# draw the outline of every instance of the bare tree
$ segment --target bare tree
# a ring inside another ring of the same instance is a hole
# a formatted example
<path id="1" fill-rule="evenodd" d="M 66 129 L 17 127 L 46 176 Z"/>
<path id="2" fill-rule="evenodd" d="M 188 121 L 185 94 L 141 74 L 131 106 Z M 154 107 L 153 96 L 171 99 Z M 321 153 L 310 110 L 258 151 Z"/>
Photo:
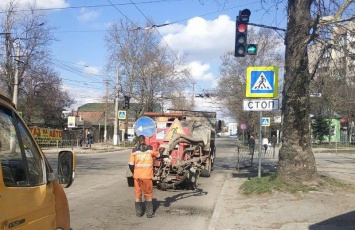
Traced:
<path id="1" fill-rule="evenodd" d="M 192 101 L 187 98 L 185 92 L 178 92 L 174 94 L 169 96 L 166 100 L 171 102 L 170 105 L 168 103 L 167 109 L 171 109 L 182 110 L 192 110 Z"/>
<path id="2" fill-rule="evenodd" d="M 62 90 L 62 85 L 61 80 L 56 72 L 48 65 L 42 65 L 40 64 L 32 66 L 29 70 L 27 70 L 23 77 L 23 82 L 22 95 L 19 106 L 24 115 L 24 118 L 28 124 L 32 124 L 38 122 L 38 120 L 42 120 L 45 125 L 50 127 L 61 128 L 63 123 L 62 112 L 65 108 L 70 106 L 73 102 L 66 91 Z"/>
<path id="3" fill-rule="evenodd" d="M 189 73 L 188 69 L 184 65 L 183 58 L 179 57 L 165 46 L 161 43 L 161 39 L 154 31 L 137 29 L 132 30 L 132 23 L 122 20 L 113 24 L 105 38 L 108 54 L 108 69 L 114 70 L 118 68 L 120 81 L 123 94 L 131 97 L 135 101 L 142 104 L 141 114 L 145 111 L 152 111 L 157 98 L 176 92 L 182 91 L 189 83 L 188 77 Z"/>
<path id="4" fill-rule="evenodd" d="M 61 81 L 57 73 L 54 72 L 49 60 L 50 54 L 50 46 L 54 40 L 52 32 L 54 28 L 47 25 L 47 20 L 43 11 L 37 11 L 35 5 L 27 5 L 25 10 L 20 10 L 19 1 L 14 0 L 9 2 L 3 14 L 0 15 L 2 33 L 5 34 L 4 44 L 5 48 L 5 55 L 0 58 L 0 86 L 3 90 L 6 96 L 10 97 L 17 92 L 13 89 L 18 86 L 18 109 L 23 112 L 25 119 L 30 123 L 33 119 L 48 121 L 47 125 L 55 123 L 53 118 L 60 118 L 64 107 L 70 106 L 73 102 L 65 91 L 61 87 Z M 18 81 L 14 81 L 16 77 Z"/>

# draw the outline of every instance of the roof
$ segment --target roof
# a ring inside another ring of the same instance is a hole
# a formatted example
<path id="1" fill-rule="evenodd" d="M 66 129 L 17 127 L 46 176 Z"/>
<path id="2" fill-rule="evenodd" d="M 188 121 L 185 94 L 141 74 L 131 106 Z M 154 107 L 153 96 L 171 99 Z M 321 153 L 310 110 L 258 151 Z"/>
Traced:
<path id="1" fill-rule="evenodd" d="M 88 112 L 101 111 L 105 111 L 106 107 L 106 103 L 88 103 L 83 105 L 79 107 L 78 108 L 78 112 Z M 109 110 L 114 109 L 114 103 L 107 103 L 107 109 Z"/>
<path id="2" fill-rule="evenodd" d="M 92 125 L 96 125 L 103 124 L 105 119 L 104 113 L 107 108 L 107 123 L 113 123 L 114 118 L 115 116 L 114 114 L 115 108 L 114 109 L 115 104 L 113 103 L 88 103 L 78 107 L 77 111 L 73 112 L 75 116 L 80 116 L 83 121 L 87 121 L 92 123 Z M 139 107 L 140 109 L 141 105 L 136 103 L 132 103 L 130 104 L 131 108 L 128 115 L 127 115 L 129 119 L 127 120 L 132 120 L 132 118 L 136 121 L 137 111 Z M 154 104 L 154 109 L 160 109 L 160 104 Z M 119 110 L 121 110 L 123 105 L 119 105 Z"/>
<path id="3" fill-rule="evenodd" d="M 114 116 L 114 103 L 88 103 L 78 107 L 78 111 L 76 111 L 76 116 L 80 116 L 82 120 L 90 122 L 94 125 L 103 124 L 105 119 L 105 118 L 104 114 L 107 108 L 108 113 L 108 123 Z"/>
<path id="4" fill-rule="evenodd" d="M 77 115 L 80 116 L 82 120 L 92 122 L 90 123 L 96 124 L 101 123 L 102 117 L 104 116 L 104 112 L 102 111 L 87 111 L 81 112 L 83 111 L 79 111 L 78 110 Z"/>

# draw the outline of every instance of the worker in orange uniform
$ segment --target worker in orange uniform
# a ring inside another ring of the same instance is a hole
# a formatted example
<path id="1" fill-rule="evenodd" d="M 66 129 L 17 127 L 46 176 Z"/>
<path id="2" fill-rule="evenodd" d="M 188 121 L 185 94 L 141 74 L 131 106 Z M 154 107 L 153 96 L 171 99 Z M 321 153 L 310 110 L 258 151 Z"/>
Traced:
<path id="1" fill-rule="evenodd" d="M 153 158 L 156 158 L 160 156 L 160 152 L 164 151 L 163 147 L 157 151 L 153 151 L 152 146 L 145 145 L 145 135 L 139 135 L 137 141 L 137 145 L 132 151 L 130 155 L 129 164 L 128 164 L 130 169 L 133 174 L 134 181 L 135 199 L 135 207 L 136 215 L 140 217 L 144 215 L 144 210 L 142 198 L 142 194 L 144 195 L 145 203 L 146 214 L 148 218 L 154 217 L 154 211 L 152 199 L 153 199 Z"/>

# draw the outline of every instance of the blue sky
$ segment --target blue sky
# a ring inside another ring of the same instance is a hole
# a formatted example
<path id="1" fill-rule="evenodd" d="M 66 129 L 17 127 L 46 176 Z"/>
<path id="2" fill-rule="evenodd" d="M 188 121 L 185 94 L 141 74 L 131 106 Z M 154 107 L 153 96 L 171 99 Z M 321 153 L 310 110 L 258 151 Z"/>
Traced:
<path id="1" fill-rule="evenodd" d="M 105 77 L 104 67 L 106 63 L 106 51 L 105 44 L 103 39 L 110 24 L 123 18 L 127 18 L 139 26 L 144 27 L 146 21 L 145 16 L 153 20 L 156 25 L 167 23 L 171 25 L 161 27 L 159 30 L 170 49 L 176 52 L 185 52 L 189 54 L 187 59 L 195 83 L 195 94 L 200 93 L 204 90 L 211 90 L 216 84 L 220 62 L 220 56 L 225 52 L 234 50 L 235 28 L 235 19 L 239 11 L 247 8 L 251 10 L 250 22 L 286 28 L 286 13 L 284 4 L 275 8 L 274 0 L 269 0 L 270 5 L 261 5 L 261 0 L 167 0 L 43 0 L 36 0 L 38 8 L 52 9 L 47 11 L 48 23 L 56 28 L 55 35 L 59 40 L 52 45 L 53 62 L 63 81 L 64 86 L 77 101 L 73 108 L 88 102 L 98 102 L 105 96 L 105 88 L 103 81 Z M 195 103 L 205 106 L 212 103 L 211 99 L 205 99 L 195 98 L 203 101 Z M 7 2 L 1 1 L 0 6 Z M 207 110 L 202 107 L 198 110 Z M 21 0 L 20 2 L 27 2 L 27 0 Z M 112 79 L 111 85 L 115 84 Z"/>

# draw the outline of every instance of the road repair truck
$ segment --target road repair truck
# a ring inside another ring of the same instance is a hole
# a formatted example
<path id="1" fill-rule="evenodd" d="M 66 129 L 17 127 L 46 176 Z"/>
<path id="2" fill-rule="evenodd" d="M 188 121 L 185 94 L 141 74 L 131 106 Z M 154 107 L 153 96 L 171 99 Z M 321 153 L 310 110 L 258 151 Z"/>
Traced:
<path id="1" fill-rule="evenodd" d="M 153 182 L 161 190 L 183 188 L 195 189 L 198 176 L 209 177 L 213 169 L 214 159 L 216 155 L 215 139 L 216 135 L 216 113 L 203 111 L 169 110 L 169 113 L 160 113 L 150 112 L 144 113 L 144 116 L 138 119 L 135 124 L 135 131 L 137 136 L 142 135 L 146 136 L 146 144 L 151 145 L 155 151 L 162 147 L 165 149 L 161 157 L 154 160 L 154 175 Z M 128 171 L 127 173 L 128 185 L 133 187 L 133 181 L 132 174 Z"/>

